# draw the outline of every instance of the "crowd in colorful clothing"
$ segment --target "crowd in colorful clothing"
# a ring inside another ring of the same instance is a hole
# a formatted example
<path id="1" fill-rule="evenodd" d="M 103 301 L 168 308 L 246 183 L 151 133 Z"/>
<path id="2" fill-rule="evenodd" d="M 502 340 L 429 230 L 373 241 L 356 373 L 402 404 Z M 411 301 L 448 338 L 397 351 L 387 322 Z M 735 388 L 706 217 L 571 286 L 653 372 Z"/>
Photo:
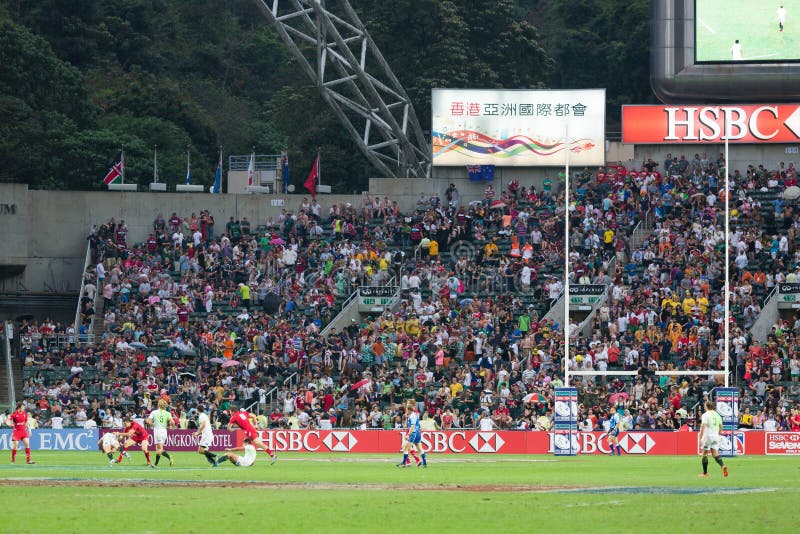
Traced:
<path id="1" fill-rule="evenodd" d="M 143 243 L 129 244 L 124 221 L 108 221 L 91 232 L 94 265 L 88 271 L 79 333 L 45 323 L 20 327 L 20 348 L 26 371 L 24 391 L 30 410 L 52 425 L 115 425 L 124 412 L 148 412 L 156 398 L 166 394 L 181 424 L 191 426 L 197 403 L 206 402 L 213 420 L 224 425 L 230 406 L 243 406 L 259 413 L 262 426 L 394 428 L 402 424 L 403 404 L 413 400 L 422 415 L 423 429 L 464 427 L 548 430 L 552 423 L 552 392 L 563 380 L 563 324 L 544 316 L 563 291 L 564 188 L 547 177 L 541 190 L 511 182 L 506 191 L 487 190 L 484 200 L 464 205 L 455 186 L 421 199 L 413 212 L 402 213 L 396 202 L 365 196 L 361 206 L 334 204 L 325 212 L 316 200 L 302 202 L 296 212 L 286 210 L 275 220 L 252 222 L 232 217 L 222 227 L 209 212 L 155 218 L 152 232 Z M 631 381 L 606 377 L 576 378 L 581 395 L 582 429 L 601 428 L 612 412 L 619 409 L 629 428 L 675 429 L 696 423 L 694 408 L 722 377 L 656 376 L 655 371 L 724 369 L 724 191 L 719 177 L 725 162 L 698 156 L 693 160 L 669 158 L 662 169 L 650 160 L 635 172 L 618 165 L 599 174 L 576 173 L 570 204 L 570 283 L 607 285 L 606 299 L 584 324 L 570 323 L 570 370 L 635 370 L 639 376 Z M 768 288 L 793 274 L 797 264 L 794 232 L 798 222 L 790 203 L 775 204 L 776 220 L 783 220 L 780 235 L 767 244 L 752 191 L 789 186 L 793 171 L 774 177 L 749 168 L 745 176 L 733 175 L 732 273 L 736 274 L 732 307 L 738 322 L 731 327 L 733 380 L 743 388 L 743 403 L 784 425 L 796 397 L 800 365 L 795 354 L 797 324 L 776 326 L 767 344 L 752 343 L 749 332 Z M 360 286 L 397 284 L 401 298 L 397 306 L 321 335 L 347 297 Z M 53 326 L 74 342 L 51 347 L 41 332 Z M 752 260 L 769 258 L 783 266 L 769 272 L 751 271 Z M 92 315 L 100 335 L 87 344 Z"/>

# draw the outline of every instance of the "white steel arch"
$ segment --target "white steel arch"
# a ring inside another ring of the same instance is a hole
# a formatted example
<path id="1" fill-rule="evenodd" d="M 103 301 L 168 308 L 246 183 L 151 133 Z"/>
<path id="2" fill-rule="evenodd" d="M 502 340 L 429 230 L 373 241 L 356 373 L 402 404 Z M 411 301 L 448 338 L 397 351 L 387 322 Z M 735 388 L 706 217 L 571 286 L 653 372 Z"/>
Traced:
<path id="1" fill-rule="evenodd" d="M 430 150 L 418 121 L 411 101 L 368 33 L 348 0 L 337 0 L 328 4 L 336 7 L 336 14 L 327 8 L 325 0 L 257 0 L 257 4 L 326 101 L 372 164 L 387 177 L 429 177 L 431 162 Z"/>

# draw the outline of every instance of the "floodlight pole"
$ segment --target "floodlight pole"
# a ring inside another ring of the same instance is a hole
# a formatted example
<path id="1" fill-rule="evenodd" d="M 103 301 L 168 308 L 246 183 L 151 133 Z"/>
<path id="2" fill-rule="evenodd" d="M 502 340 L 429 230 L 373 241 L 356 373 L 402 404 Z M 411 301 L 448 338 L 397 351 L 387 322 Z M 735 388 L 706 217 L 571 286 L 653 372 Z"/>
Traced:
<path id="1" fill-rule="evenodd" d="M 730 352 L 729 348 L 730 332 L 730 267 L 729 260 L 730 218 L 729 205 L 730 189 L 729 182 L 730 172 L 729 149 L 729 133 L 730 126 L 726 115 L 724 127 L 725 135 L 725 165 L 724 188 L 725 244 L 725 261 L 724 306 L 724 369 L 725 373 L 724 382 L 725 388 L 729 387 L 729 365 Z"/>
<path id="2" fill-rule="evenodd" d="M 570 286 L 569 279 L 569 218 L 570 197 L 569 156 L 571 155 L 568 147 L 566 153 L 565 176 L 565 225 L 564 274 L 565 278 L 564 283 L 564 323 L 563 327 L 564 333 L 564 371 L 565 375 L 564 386 L 569 388 L 570 382 L 569 366 L 570 324 L 570 297 L 569 290 Z M 566 129 L 566 138 L 567 148 L 569 145 L 568 123 Z"/>

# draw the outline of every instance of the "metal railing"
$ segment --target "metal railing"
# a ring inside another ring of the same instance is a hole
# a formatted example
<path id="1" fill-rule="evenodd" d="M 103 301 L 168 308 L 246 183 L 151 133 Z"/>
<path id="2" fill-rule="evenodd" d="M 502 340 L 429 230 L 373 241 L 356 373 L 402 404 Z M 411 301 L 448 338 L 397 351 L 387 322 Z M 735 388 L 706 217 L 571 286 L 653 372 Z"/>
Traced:
<path id="1" fill-rule="evenodd" d="M 11 344 L 11 335 L 9 335 L 13 329 L 10 322 L 3 322 L 2 325 L 3 330 L 2 335 L 4 342 L 4 350 L 6 357 L 6 367 L 8 379 L 8 389 L 9 409 L 13 409 L 16 405 L 15 390 L 12 359 Z"/>
<path id="2" fill-rule="evenodd" d="M 255 154 L 254 159 L 254 171 L 276 171 L 279 167 L 283 157 L 279 154 Z M 229 155 L 229 171 L 248 171 L 252 154 L 245 155 Z"/>
<path id="3" fill-rule="evenodd" d="M 84 263 L 81 275 L 82 279 L 78 296 L 75 316 L 73 326 L 75 331 L 76 341 L 80 330 L 81 320 L 81 303 L 85 293 L 86 277 L 85 275 L 91 261 L 91 241 L 88 241 L 87 244 Z M 100 289 L 96 287 L 95 295 L 95 299 Z"/>

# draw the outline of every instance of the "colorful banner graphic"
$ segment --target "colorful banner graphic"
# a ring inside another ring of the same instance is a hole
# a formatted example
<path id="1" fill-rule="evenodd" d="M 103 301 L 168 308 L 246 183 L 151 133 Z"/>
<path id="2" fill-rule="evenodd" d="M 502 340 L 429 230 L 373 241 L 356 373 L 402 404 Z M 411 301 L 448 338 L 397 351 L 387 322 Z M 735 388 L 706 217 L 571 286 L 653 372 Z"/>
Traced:
<path id="1" fill-rule="evenodd" d="M 562 166 L 567 165 L 605 165 L 605 90 L 502 90 L 434 89 L 432 95 L 432 141 L 433 165 L 440 166 L 482 165 L 512 166 Z"/>

